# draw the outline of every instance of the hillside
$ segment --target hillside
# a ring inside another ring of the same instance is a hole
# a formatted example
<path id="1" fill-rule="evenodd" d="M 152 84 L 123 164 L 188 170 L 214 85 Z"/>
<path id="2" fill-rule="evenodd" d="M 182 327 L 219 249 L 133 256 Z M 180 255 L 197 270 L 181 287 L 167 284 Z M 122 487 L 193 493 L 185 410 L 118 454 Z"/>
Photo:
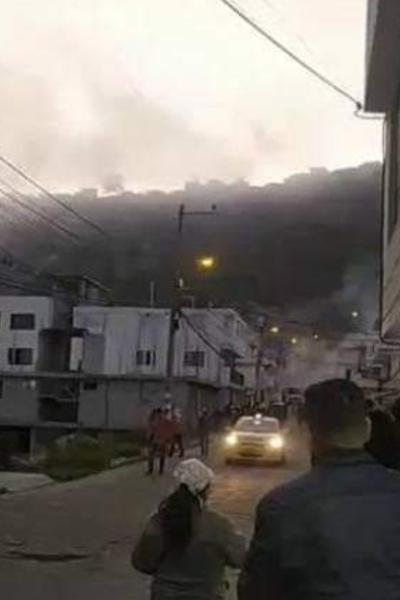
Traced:
<path id="1" fill-rule="evenodd" d="M 158 303 L 169 303 L 171 292 L 171 276 L 176 245 L 176 217 L 179 204 L 184 202 L 187 210 L 206 210 L 215 202 L 218 211 L 214 216 L 186 219 L 183 240 L 183 268 L 199 302 L 229 303 L 242 306 L 249 302 L 311 313 L 311 319 L 332 320 L 339 326 L 345 325 L 350 305 L 355 302 L 368 303 L 365 313 L 376 310 L 376 273 L 379 249 L 379 204 L 380 164 L 373 163 L 354 168 L 330 172 L 324 169 L 315 169 L 309 174 L 294 175 L 281 184 L 252 187 L 241 181 L 231 186 L 212 181 L 206 185 L 188 184 L 183 191 L 164 193 L 157 191 L 141 194 L 125 191 L 98 197 L 85 192 L 61 197 L 109 232 L 111 240 L 106 240 L 39 198 L 35 203 L 83 237 L 79 246 L 35 220 L 35 225 L 25 225 L 19 236 L 3 221 L 3 237 L 7 248 L 22 259 L 51 272 L 89 274 L 112 288 L 117 301 L 133 304 L 145 304 L 148 300 L 150 280 L 156 282 Z M 195 257 L 202 253 L 212 253 L 218 258 L 218 267 L 212 275 L 199 275 L 193 267 Z"/>

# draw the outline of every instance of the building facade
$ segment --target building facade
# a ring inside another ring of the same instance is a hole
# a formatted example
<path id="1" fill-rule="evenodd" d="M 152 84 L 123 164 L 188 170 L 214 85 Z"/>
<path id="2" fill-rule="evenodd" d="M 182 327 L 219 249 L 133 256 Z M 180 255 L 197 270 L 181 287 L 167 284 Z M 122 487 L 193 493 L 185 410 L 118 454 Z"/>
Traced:
<path id="1" fill-rule="evenodd" d="M 80 306 L 74 309 L 73 325 L 75 334 L 72 341 L 70 367 L 72 371 L 113 376 L 129 375 L 166 377 L 170 321 L 170 311 L 166 309 L 154 309 L 127 307 Z M 246 375 L 239 364 L 248 362 L 252 357 L 250 329 L 235 310 L 227 309 L 183 309 L 174 341 L 173 375 L 177 378 L 189 378 L 219 386 L 226 387 L 235 382 L 242 387 L 246 387 Z"/>
<path id="2" fill-rule="evenodd" d="M 365 111 L 372 113 L 381 113 L 385 115 L 383 194 L 382 251 L 381 319 L 383 336 L 388 340 L 400 340 L 400 197 L 399 193 L 400 175 L 400 2 L 396 0 L 370 0 L 368 14 L 366 66 Z"/>
<path id="3" fill-rule="evenodd" d="M 65 342 L 65 333 L 69 327 L 70 317 L 70 310 L 67 304 L 57 299 L 46 297 L 14 296 L 0 296 L 0 371 L 8 371 L 25 373 L 40 370 L 65 370 L 68 361 L 67 357 L 69 349 Z"/>
<path id="4" fill-rule="evenodd" d="M 145 427 L 150 411 L 166 402 L 166 372 L 170 316 L 170 310 L 85 304 L 74 307 L 52 298 L 38 297 L 8 296 L 0 298 L 0 432 L 13 432 L 31 448 L 65 432 L 81 429 L 97 432 L 105 430 L 126 431 Z M 203 408 L 214 410 L 229 401 L 239 401 L 245 397 L 246 387 L 252 388 L 254 378 L 249 367 L 252 363 L 254 351 L 249 328 L 235 311 L 228 309 L 184 309 L 175 336 L 171 401 L 181 409 L 188 427 L 194 427 L 199 413 Z"/>

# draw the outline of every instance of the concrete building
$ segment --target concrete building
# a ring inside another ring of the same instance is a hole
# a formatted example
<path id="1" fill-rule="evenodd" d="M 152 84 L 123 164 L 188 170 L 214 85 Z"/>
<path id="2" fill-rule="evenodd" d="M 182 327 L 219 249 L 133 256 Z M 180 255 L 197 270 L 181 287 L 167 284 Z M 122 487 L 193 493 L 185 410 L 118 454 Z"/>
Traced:
<path id="1" fill-rule="evenodd" d="M 368 15 L 366 69 L 365 111 L 373 113 L 383 113 L 385 117 L 385 136 L 384 149 L 385 155 L 383 185 L 383 229 L 382 233 L 383 259 L 381 316 L 382 322 L 382 333 L 387 340 L 400 340 L 400 213 L 399 209 L 400 137 L 400 2 L 396 0 L 370 0 Z"/>
<path id="2" fill-rule="evenodd" d="M 69 344 L 66 340 L 66 332 L 70 323 L 71 311 L 67 303 L 57 299 L 46 297 L 14 296 L 0 296 L 0 371 L 6 371 L 24 373 L 34 372 L 38 370 L 65 370 L 68 364 Z"/>
<path id="3" fill-rule="evenodd" d="M 93 387 L 83 385 L 80 394 L 80 412 L 82 422 L 94 425 L 93 397 L 97 394 L 104 395 L 106 386 L 114 408 L 118 401 L 120 418 L 127 423 L 142 426 L 151 409 L 165 401 L 165 386 L 170 318 L 170 310 L 127 307 L 75 307 L 74 312 L 74 336 L 71 346 L 71 370 L 92 377 Z M 175 337 L 174 350 L 172 399 L 175 404 L 179 405 L 189 424 L 194 423 L 197 413 L 204 407 L 213 410 L 227 402 L 243 399 L 246 392 L 254 388 L 254 370 L 249 369 L 249 364 L 255 364 L 249 328 L 236 312 L 230 309 L 183 309 Z M 135 403 L 133 390 L 138 386 L 140 401 Z M 146 391 L 140 387 L 145 381 L 147 386 Z"/>
<path id="4" fill-rule="evenodd" d="M 51 298 L 12 296 L 0 298 L 0 431 L 13 432 L 17 437 L 19 447 L 32 448 L 37 443 L 41 444 L 65 432 L 80 429 L 125 431 L 145 427 L 151 409 L 165 402 L 165 382 L 170 314 L 169 310 L 84 304 L 75 307 Z M 180 407 L 189 427 L 194 425 L 201 408 L 214 410 L 228 401 L 240 401 L 254 385 L 254 376 L 250 367 L 255 361 L 249 328 L 235 311 L 228 309 L 184 309 L 175 338 L 174 371 L 172 401 Z"/>
<path id="5" fill-rule="evenodd" d="M 72 341 L 71 358 L 71 370 L 108 375 L 166 376 L 170 311 L 166 309 L 155 309 L 124 307 L 89 307 L 81 306 L 75 308 L 73 321 L 75 336 Z M 233 369 L 240 375 L 240 368 L 233 365 L 239 361 L 247 361 L 251 358 L 250 331 L 248 327 L 236 312 L 230 309 L 183 309 L 178 329 L 175 335 L 174 351 L 174 376 L 179 378 L 192 377 L 204 382 L 227 387 L 230 383 Z M 243 379 L 242 386 L 247 383 Z"/>

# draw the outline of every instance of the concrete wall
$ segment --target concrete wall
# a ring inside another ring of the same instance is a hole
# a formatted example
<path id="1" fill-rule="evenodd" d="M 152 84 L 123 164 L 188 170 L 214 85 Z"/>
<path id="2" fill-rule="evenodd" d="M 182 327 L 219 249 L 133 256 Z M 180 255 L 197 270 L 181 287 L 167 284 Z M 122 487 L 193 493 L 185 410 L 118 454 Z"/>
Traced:
<path id="1" fill-rule="evenodd" d="M 71 368 L 75 368 L 83 358 L 90 372 L 94 372 L 112 375 L 136 374 L 141 375 L 162 375 L 165 371 L 169 322 L 169 311 L 158 309 L 139 309 L 127 307 L 75 307 L 74 312 L 74 326 L 87 332 L 83 339 L 83 346 L 80 350 L 78 342 L 73 344 L 71 356 Z M 155 364 L 147 365 L 137 365 L 136 354 L 137 350 L 150 351 L 155 352 Z M 99 348 L 96 349 L 94 336 L 97 336 Z M 90 357 L 96 353 L 96 361 Z M 103 358 L 100 360 L 100 352 Z"/>
<path id="2" fill-rule="evenodd" d="M 71 369 L 77 370 L 80 363 L 83 363 L 83 371 L 89 373 L 102 373 L 110 375 L 123 375 L 128 374 L 165 376 L 166 368 L 170 311 L 163 309 L 152 309 L 121 307 L 76 307 L 74 311 L 74 327 L 86 331 L 82 342 L 77 339 L 73 340 L 71 356 Z M 229 385 L 229 371 L 221 355 L 222 350 L 228 349 L 243 359 L 248 359 L 250 355 L 249 339 L 250 334 L 247 326 L 235 311 L 228 309 L 185 309 L 184 316 L 180 321 L 175 340 L 174 374 L 179 377 L 192 377 L 204 382 L 209 382 L 220 385 Z M 185 352 L 204 352 L 204 365 L 192 366 L 185 365 Z M 154 358 L 149 365 L 137 363 L 137 352 L 141 351 L 154 353 Z"/>
<path id="3" fill-rule="evenodd" d="M 383 243 L 384 251 L 383 262 L 384 266 L 383 287 L 383 331 L 386 336 L 394 338 L 400 338 L 400 201 L 397 170 L 400 169 L 400 154 L 399 150 L 400 138 L 398 134 L 400 128 L 394 126 L 393 120 L 399 118 L 392 113 L 388 117 L 388 122 L 386 144 L 386 167 L 384 185 L 384 220 Z M 398 204 L 398 216 L 397 223 L 391 232 L 389 220 L 391 196 L 396 195 L 395 200 Z"/>
<path id="4" fill-rule="evenodd" d="M 165 404 L 164 396 L 165 388 L 163 382 L 152 382 L 113 381 L 109 382 L 99 382 L 96 390 L 85 390 L 81 388 L 79 399 L 79 424 L 85 427 L 115 429 L 134 429 L 146 427 L 150 413 L 153 409 Z M 222 399 L 217 390 L 210 388 L 201 388 L 195 385 L 182 382 L 173 384 L 171 402 L 181 410 L 183 417 L 188 424 L 194 426 L 199 411 L 205 407 L 211 409 L 217 407 Z"/>
<path id="5" fill-rule="evenodd" d="M 384 269 L 383 284 L 382 328 L 385 336 L 393 339 L 400 338 L 400 206 L 399 183 L 400 155 L 399 149 L 400 141 L 399 99 L 400 89 L 400 2 L 396 0 L 369 0 L 368 13 L 366 67 L 366 94 L 365 107 L 367 111 L 386 113 L 386 131 L 384 195 L 383 260 Z M 397 224 L 393 217 L 393 205 L 397 206 Z"/>
<path id="6" fill-rule="evenodd" d="M 63 316 L 61 320 L 56 317 L 60 313 L 56 308 L 52 298 L 42 297 L 12 296 L 0 296 L 0 370 L 7 370 L 25 372 L 33 372 L 36 368 L 39 357 L 40 349 L 40 342 L 39 337 L 41 330 L 53 327 L 55 321 L 59 325 L 66 322 L 65 314 L 60 312 Z M 8 359 L 8 350 L 11 348 L 29 348 L 33 350 L 33 365 L 10 365 Z M 10 321 L 11 315 L 17 313 L 29 313 L 35 315 L 35 328 L 32 330 L 12 330 L 10 327 Z"/>
<path id="7" fill-rule="evenodd" d="M 400 104 L 398 99 L 395 109 L 387 116 L 387 142 L 384 204 L 385 202 L 384 233 L 384 283 L 383 310 L 383 327 L 385 335 L 394 338 L 400 338 L 400 199 L 399 184 L 400 162 Z M 393 200 L 397 205 L 397 221 L 391 233 L 390 231 L 389 217 L 390 211 L 390 204 Z"/>
<path id="8" fill-rule="evenodd" d="M 0 426 L 41 427 L 50 427 L 57 431 L 77 428 L 123 430 L 146 428 L 150 413 L 155 408 L 165 405 L 165 383 L 161 381 L 136 381 L 122 380 L 81 382 L 77 399 L 79 406 L 77 421 L 67 423 L 51 421 L 51 423 L 41 420 L 39 412 L 39 385 L 43 382 L 23 379 L 3 379 L 3 395 L 0 401 Z M 210 387 L 187 382 L 175 382 L 172 387 L 171 403 L 180 409 L 188 430 L 194 429 L 197 423 L 197 416 L 204 407 L 212 413 L 216 408 L 222 407 L 230 400 L 241 400 L 241 393 L 224 389 L 220 390 Z"/>
<path id="9" fill-rule="evenodd" d="M 9 379 L 3 379 L 2 390 L 2 396 L 0 399 L 0 424 L 20 424 L 24 423 L 29 424 L 37 421 L 38 417 L 37 386 L 37 382 L 33 380 Z"/>

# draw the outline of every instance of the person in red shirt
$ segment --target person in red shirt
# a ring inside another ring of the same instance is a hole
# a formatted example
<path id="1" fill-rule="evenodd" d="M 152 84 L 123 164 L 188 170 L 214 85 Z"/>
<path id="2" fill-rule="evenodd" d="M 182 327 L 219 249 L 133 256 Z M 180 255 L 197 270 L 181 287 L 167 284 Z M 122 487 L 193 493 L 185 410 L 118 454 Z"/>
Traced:
<path id="1" fill-rule="evenodd" d="M 167 448 L 172 440 L 173 428 L 171 420 L 163 409 L 158 409 L 149 424 L 148 441 L 148 467 L 147 474 L 152 475 L 154 471 L 155 458 L 159 458 L 159 474 L 162 475 L 164 473 Z"/>

